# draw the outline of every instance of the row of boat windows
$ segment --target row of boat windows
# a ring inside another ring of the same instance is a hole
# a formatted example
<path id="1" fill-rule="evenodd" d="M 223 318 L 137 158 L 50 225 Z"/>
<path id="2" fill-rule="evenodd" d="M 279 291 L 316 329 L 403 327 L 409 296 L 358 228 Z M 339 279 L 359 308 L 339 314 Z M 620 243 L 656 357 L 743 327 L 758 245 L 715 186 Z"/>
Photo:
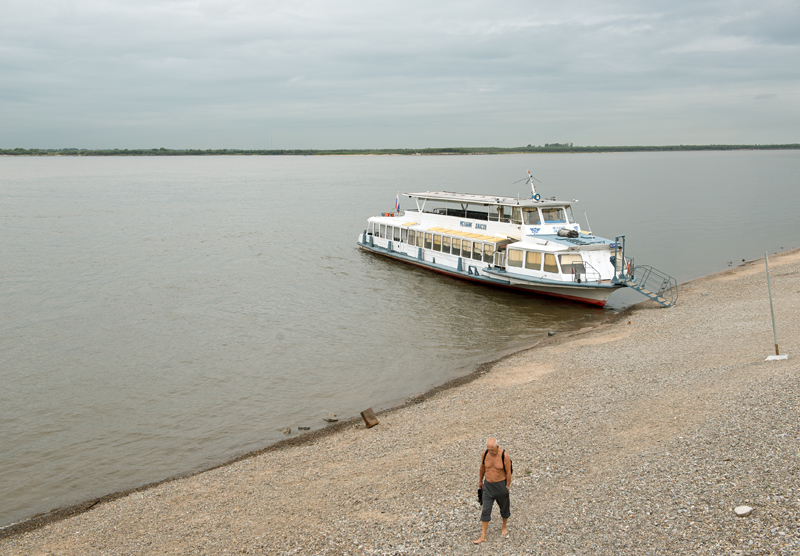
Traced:
<path id="1" fill-rule="evenodd" d="M 494 244 L 442 235 L 429 232 L 419 232 L 399 227 L 370 223 L 370 231 L 376 237 L 380 237 L 436 251 L 481 261 L 488 263 L 493 263 L 495 248 Z M 556 274 L 560 272 L 559 265 L 563 274 L 585 273 L 582 257 L 578 254 L 559 254 L 557 259 L 555 254 L 512 248 L 508 248 L 506 262 L 507 266 L 547 272 Z"/>
<path id="2" fill-rule="evenodd" d="M 548 207 L 544 208 L 530 207 L 525 208 L 505 206 L 498 206 L 490 212 L 485 212 L 451 208 L 437 208 L 432 210 L 433 213 L 457 217 L 520 224 L 531 225 L 576 223 L 570 206 L 562 207 Z"/>
<path id="3" fill-rule="evenodd" d="M 374 237 L 380 237 L 440 252 L 490 263 L 494 263 L 495 244 L 487 243 L 427 232 L 418 232 L 414 230 L 381 224 L 370 223 L 370 228 Z"/>
<path id="4" fill-rule="evenodd" d="M 555 254 L 508 248 L 506 265 L 509 267 L 525 268 L 531 270 L 543 270 L 548 273 L 559 273 L 559 268 L 557 264 Z M 558 261 L 564 274 L 571 274 L 574 272 L 583 273 L 585 270 L 581 256 L 577 254 L 562 254 L 558 256 Z"/>

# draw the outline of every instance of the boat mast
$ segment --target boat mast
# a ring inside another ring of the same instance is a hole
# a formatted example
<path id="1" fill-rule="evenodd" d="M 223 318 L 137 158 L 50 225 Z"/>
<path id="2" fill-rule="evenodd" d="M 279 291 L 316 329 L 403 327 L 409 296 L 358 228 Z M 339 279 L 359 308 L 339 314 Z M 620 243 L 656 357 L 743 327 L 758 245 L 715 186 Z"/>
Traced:
<path id="1" fill-rule="evenodd" d="M 532 192 L 531 197 L 533 199 L 537 201 L 541 200 L 541 195 L 537 194 L 535 188 L 535 182 L 534 184 L 535 179 L 532 176 L 529 170 L 526 170 L 528 174 L 528 181 L 531 187 Z"/>

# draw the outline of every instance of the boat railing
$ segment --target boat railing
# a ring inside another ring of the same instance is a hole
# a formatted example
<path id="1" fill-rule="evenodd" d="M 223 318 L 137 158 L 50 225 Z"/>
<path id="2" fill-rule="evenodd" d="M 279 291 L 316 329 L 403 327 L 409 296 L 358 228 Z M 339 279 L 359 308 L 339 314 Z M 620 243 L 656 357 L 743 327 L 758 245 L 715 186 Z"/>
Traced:
<path id="1" fill-rule="evenodd" d="M 677 282 L 674 278 L 648 265 L 636 265 L 628 277 L 628 285 L 655 299 L 664 305 L 671 306 L 677 302 L 678 293 Z"/>
<path id="2" fill-rule="evenodd" d="M 627 279 L 633 279 L 635 266 L 633 258 L 623 257 L 622 260 L 623 263 L 622 270 L 620 273 L 620 277 Z"/>
<path id="3" fill-rule="evenodd" d="M 580 263 L 572 263 L 562 266 L 563 273 L 567 274 L 571 274 L 573 282 L 579 283 L 586 282 L 596 282 L 601 280 L 601 273 L 590 264 L 584 261 Z"/>

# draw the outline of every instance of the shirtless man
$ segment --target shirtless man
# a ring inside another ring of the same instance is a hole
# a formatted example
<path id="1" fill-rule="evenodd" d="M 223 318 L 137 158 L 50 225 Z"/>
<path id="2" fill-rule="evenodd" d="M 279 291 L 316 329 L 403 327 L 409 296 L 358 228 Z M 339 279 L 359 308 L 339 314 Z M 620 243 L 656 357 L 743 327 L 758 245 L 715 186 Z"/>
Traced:
<path id="1" fill-rule="evenodd" d="M 509 457 L 505 452 L 500 450 L 497 441 L 493 438 L 489 438 L 487 442 L 487 452 L 484 461 L 483 454 L 479 474 L 479 488 L 483 488 L 483 503 L 481 517 L 482 532 L 480 538 L 474 541 L 475 545 L 485 541 L 488 527 L 494 502 L 497 501 L 502 519 L 502 535 L 508 535 L 507 522 L 510 512 L 509 490 L 511 483 L 511 467 Z"/>

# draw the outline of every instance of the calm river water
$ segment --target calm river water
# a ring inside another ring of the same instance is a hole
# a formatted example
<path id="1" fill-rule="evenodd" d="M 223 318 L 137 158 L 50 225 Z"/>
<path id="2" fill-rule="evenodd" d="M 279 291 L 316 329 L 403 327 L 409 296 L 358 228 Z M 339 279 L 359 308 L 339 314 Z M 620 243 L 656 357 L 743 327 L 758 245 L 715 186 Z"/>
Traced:
<path id="1" fill-rule="evenodd" d="M 0 158 L 0 235 L 3 244 L 0 295 L 0 527 L 36 513 L 216 464 L 284 438 L 279 428 L 323 427 L 322 417 L 332 411 L 347 419 L 368 407 L 385 408 L 474 369 L 477 364 L 536 342 L 550 330 L 570 330 L 641 299 L 632 292 L 618 292 L 605 310 L 482 288 L 360 252 L 354 244 L 369 215 L 392 209 L 398 192 L 432 190 L 530 196 L 523 179 L 528 168 L 541 183 L 536 188 L 545 196 L 579 200 L 574 213 L 599 236 L 627 235 L 628 254 L 685 281 L 773 252 L 800 246 L 800 151 L 463 156 L 36 158 Z"/>

